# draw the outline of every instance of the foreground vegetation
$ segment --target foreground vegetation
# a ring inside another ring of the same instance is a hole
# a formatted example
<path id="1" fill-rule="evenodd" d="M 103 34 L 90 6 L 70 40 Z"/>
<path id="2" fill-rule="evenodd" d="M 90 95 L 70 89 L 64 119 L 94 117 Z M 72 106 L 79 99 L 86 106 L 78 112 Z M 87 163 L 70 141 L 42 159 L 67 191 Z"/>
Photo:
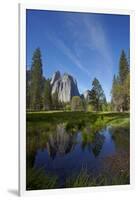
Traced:
<path id="1" fill-rule="evenodd" d="M 110 173 L 108 170 L 104 170 L 103 172 L 96 176 L 93 174 L 88 172 L 87 169 L 88 168 L 83 169 L 77 174 L 70 177 L 65 180 L 65 185 L 63 186 L 62 187 L 67 188 L 81 187 L 100 186 L 118 185 L 122 185 L 129 184 L 130 180 L 129 179 L 129 162 L 127 158 L 121 157 L 120 160 L 121 161 L 116 168 L 117 174 L 113 176 L 113 172 L 112 174 L 111 171 L 112 169 L 110 167 Z M 42 169 L 37 170 L 33 168 L 28 170 L 27 171 L 27 190 L 47 189 L 54 189 L 61 187 L 58 184 L 58 179 L 56 176 L 50 175 L 46 175 L 46 172 Z M 110 165 L 112 165 L 112 167 L 115 163 L 115 159 L 117 158 L 108 158 Z M 123 169 L 121 164 L 122 162 L 125 168 L 124 167 Z M 120 169 L 121 167 L 121 171 Z"/>
<path id="2" fill-rule="evenodd" d="M 96 175 L 87 171 L 87 168 L 82 167 L 82 169 L 78 173 L 71 176 L 65 180 L 65 184 L 61 186 L 59 186 L 58 181 L 58 177 L 51 175 L 47 174 L 44 169 L 36 169 L 32 168 L 27 170 L 27 190 L 47 189 L 62 188 L 62 187 L 66 188 L 71 187 L 69 188 L 80 187 L 100 186 L 119 185 L 125 185 L 130 183 L 129 168 L 130 164 L 129 163 L 129 158 L 127 154 L 125 153 L 119 153 L 113 156 L 108 156 L 104 161 L 104 168 L 101 173 Z"/>

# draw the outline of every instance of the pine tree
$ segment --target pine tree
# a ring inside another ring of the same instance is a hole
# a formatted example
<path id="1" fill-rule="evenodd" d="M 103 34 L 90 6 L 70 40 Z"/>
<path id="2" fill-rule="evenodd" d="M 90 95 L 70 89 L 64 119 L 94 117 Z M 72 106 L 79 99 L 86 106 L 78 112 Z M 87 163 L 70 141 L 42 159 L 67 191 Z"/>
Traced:
<path id="1" fill-rule="evenodd" d="M 59 103 L 58 96 L 58 92 L 56 91 L 52 96 L 52 104 L 54 109 L 59 109 Z"/>
<path id="2" fill-rule="evenodd" d="M 124 105 L 124 110 L 127 110 L 127 112 L 130 108 L 130 71 L 127 76 L 123 85 L 123 92 L 124 98 L 124 102 L 123 107 Z"/>
<path id="3" fill-rule="evenodd" d="M 129 70 L 127 58 L 125 53 L 124 50 L 122 50 L 120 58 L 119 67 L 119 74 L 120 84 L 123 84 L 126 79 L 129 72 Z"/>
<path id="4" fill-rule="evenodd" d="M 30 91 L 31 83 L 31 71 L 30 70 L 26 70 L 26 108 L 29 109 L 30 109 L 31 103 L 31 89 Z"/>
<path id="5" fill-rule="evenodd" d="M 124 50 L 121 53 L 119 65 L 119 71 L 117 76 L 114 75 L 112 86 L 112 92 L 111 90 L 112 98 L 112 106 L 115 111 L 121 111 L 129 110 L 130 98 L 130 77 L 129 66 Z"/>
<path id="6" fill-rule="evenodd" d="M 106 104 L 106 98 L 104 92 L 100 83 L 98 80 L 99 79 L 94 78 L 93 82 L 92 83 L 92 90 L 90 92 L 90 101 L 93 106 L 95 111 L 99 111 L 102 110 L 102 105 L 105 104 Z"/>
<path id="7" fill-rule="evenodd" d="M 39 48 L 37 48 L 34 52 L 32 60 L 31 77 L 31 106 L 33 110 L 41 110 L 42 108 L 42 97 L 43 81 L 43 76 L 42 67 L 41 52 Z"/>
<path id="8" fill-rule="evenodd" d="M 117 75 L 117 77 L 114 75 L 113 81 L 111 95 L 112 93 L 112 106 L 115 111 L 122 111 L 123 108 L 122 107 L 124 99 L 123 100 L 122 90 L 123 88 L 121 84 L 120 83 L 119 77 Z"/>
<path id="9" fill-rule="evenodd" d="M 44 96 L 43 100 L 44 104 L 44 109 L 49 110 L 52 108 L 52 103 L 51 90 L 51 86 L 50 81 L 48 78 L 46 81 L 45 79 L 44 90 Z"/>

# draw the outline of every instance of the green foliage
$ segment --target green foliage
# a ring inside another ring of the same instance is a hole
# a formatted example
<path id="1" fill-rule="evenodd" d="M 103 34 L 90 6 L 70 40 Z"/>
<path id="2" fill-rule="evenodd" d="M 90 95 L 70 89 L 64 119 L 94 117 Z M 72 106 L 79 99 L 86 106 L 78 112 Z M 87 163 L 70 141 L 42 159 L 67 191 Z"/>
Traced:
<path id="1" fill-rule="evenodd" d="M 129 110 L 130 98 L 130 75 L 128 63 L 126 56 L 124 51 L 123 50 L 120 57 L 119 70 L 119 71 L 117 76 L 114 75 L 112 86 L 112 92 L 111 90 L 112 98 L 112 106 L 115 111 L 125 111 Z"/>
<path id="2" fill-rule="evenodd" d="M 31 87 L 30 89 L 31 85 L 31 71 L 30 70 L 26 70 L 26 108 L 29 109 L 30 109 L 31 105 Z"/>
<path id="3" fill-rule="evenodd" d="M 47 127 L 50 128 L 50 125 L 52 121 L 53 125 L 57 123 L 63 123 L 78 124 L 78 122 L 82 122 L 86 124 L 89 123 L 93 124 L 92 125 L 92 129 L 93 128 L 95 123 L 97 127 L 98 126 L 101 126 L 104 122 L 104 125 L 114 125 L 118 126 L 124 124 L 124 125 L 129 123 L 129 113 L 120 113 L 115 112 L 103 113 L 83 112 L 70 112 L 72 111 L 66 112 L 60 112 L 54 111 L 56 112 L 31 112 L 27 113 L 27 121 L 28 127 L 27 125 L 27 130 L 30 130 L 30 126 L 33 126 L 34 128 L 34 132 L 36 128 L 36 133 L 37 131 L 36 126 L 37 128 L 39 124 L 39 128 L 41 131 L 41 126 L 43 126 L 45 125 L 47 131 Z"/>
<path id="4" fill-rule="evenodd" d="M 71 109 L 71 105 L 70 104 L 66 104 L 64 108 L 65 108 L 66 111 L 70 111 Z"/>
<path id="5" fill-rule="evenodd" d="M 52 96 L 52 101 L 53 109 L 56 109 L 54 110 L 59 109 L 59 105 L 58 96 L 58 92 L 56 91 Z"/>
<path id="6" fill-rule="evenodd" d="M 92 186 L 93 184 L 93 180 L 92 180 L 90 175 L 88 174 L 87 169 L 82 169 L 78 175 L 74 176 L 71 177 L 66 180 L 66 187 L 85 187 Z"/>
<path id="7" fill-rule="evenodd" d="M 50 110 L 52 108 L 52 104 L 51 89 L 50 80 L 49 79 L 45 81 L 44 90 L 44 99 L 43 97 L 44 105 L 44 109 L 46 110 Z"/>
<path id="8" fill-rule="evenodd" d="M 130 108 L 130 73 L 129 71 L 124 82 L 123 86 L 124 88 L 123 89 L 124 103 L 123 105 L 125 110 L 129 110 Z"/>
<path id="9" fill-rule="evenodd" d="M 88 103 L 87 106 L 87 111 L 89 112 L 93 112 L 94 110 L 94 108 L 92 104 Z"/>
<path id="10" fill-rule="evenodd" d="M 122 50 L 120 58 L 119 67 L 119 74 L 120 84 L 123 84 L 125 81 L 128 75 L 129 71 L 128 63 L 126 55 L 124 51 L 125 50 Z"/>
<path id="11" fill-rule="evenodd" d="M 83 111 L 84 110 L 83 105 L 83 103 L 80 97 L 78 96 L 73 96 L 71 102 L 71 110 L 74 111 Z"/>
<path id="12" fill-rule="evenodd" d="M 27 168 L 26 181 L 26 185 L 27 183 L 26 188 L 28 190 L 33 190 L 48 189 L 56 188 L 57 184 L 57 177 L 53 176 L 46 175 L 45 171 L 42 169 L 29 168 L 28 170 Z"/>
<path id="13" fill-rule="evenodd" d="M 79 173 L 74 175 L 66 180 L 66 187 L 83 187 L 98 186 L 121 185 L 128 184 L 130 183 L 129 172 L 129 159 L 127 154 L 123 154 L 123 155 L 120 153 L 107 157 L 105 160 L 104 169 L 101 174 L 95 175 L 89 172 L 86 167 L 82 169 Z"/>
<path id="14" fill-rule="evenodd" d="M 98 80 L 99 79 L 94 78 L 93 82 L 92 83 L 92 89 L 90 93 L 90 101 L 93 106 L 95 111 L 101 111 L 102 109 L 102 105 L 105 104 L 106 104 L 106 98 L 103 90 L 101 85 Z"/>
<path id="15" fill-rule="evenodd" d="M 30 89 L 31 95 L 31 106 L 33 110 L 41 110 L 43 106 L 42 97 L 43 80 L 42 63 L 41 56 L 41 52 L 39 48 L 37 48 L 34 52 L 32 60 L 31 77 L 31 85 Z"/>
<path id="16" fill-rule="evenodd" d="M 105 112 L 111 112 L 112 110 L 112 108 L 111 103 L 105 103 L 107 104 L 103 104 L 102 107 L 102 111 Z"/>

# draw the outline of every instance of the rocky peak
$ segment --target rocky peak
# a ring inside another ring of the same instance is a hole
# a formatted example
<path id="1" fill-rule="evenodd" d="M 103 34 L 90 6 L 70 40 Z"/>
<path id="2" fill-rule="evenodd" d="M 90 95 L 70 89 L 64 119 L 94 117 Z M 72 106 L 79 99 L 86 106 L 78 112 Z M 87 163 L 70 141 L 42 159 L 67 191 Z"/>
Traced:
<path id="1" fill-rule="evenodd" d="M 64 102 L 70 102 L 72 97 L 74 96 L 78 96 L 80 95 L 78 89 L 76 80 L 70 75 L 66 73 L 64 73 L 63 76 L 59 76 L 59 78 L 57 78 L 57 75 L 56 78 L 54 78 L 53 77 L 55 77 L 55 73 L 53 76 L 52 79 L 54 80 L 50 82 L 54 83 L 50 85 L 52 85 L 52 94 L 55 94 L 53 93 L 58 92 L 58 97 L 59 101 Z"/>
<path id="2" fill-rule="evenodd" d="M 55 82 L 61 78 L 61 76 L 60 71 L 56 71 L 53 75 L 50 83 L 51 83 L 52 87 L 53 86 Z"/>

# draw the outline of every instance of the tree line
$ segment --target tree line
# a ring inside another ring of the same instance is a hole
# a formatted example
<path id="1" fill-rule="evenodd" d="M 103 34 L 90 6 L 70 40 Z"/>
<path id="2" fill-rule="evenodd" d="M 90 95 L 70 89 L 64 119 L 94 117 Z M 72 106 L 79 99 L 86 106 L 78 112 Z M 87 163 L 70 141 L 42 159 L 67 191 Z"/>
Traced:
<path id="1" fill-rule="evenodd" d="M 129 111 L 130 107 L 130 71 L 129 60 L 126 55 L 124 51 L 125 50 L 122 50 L 119 63 L 119 67 L 118 74 L 116 75 L 114 75 L 113 80 L 111 93 L 112 97 L 111 102 L 112 108 L 114 111 L 118 111 L 122 112 L 125 111 Z"/>
<path id="2" fill-rule="evenodd" d="M 56 110 L 61 109 L 61 110 L 84 111 L 125 111 L 129 110 L 129 97 L 130 99 L 129 90 L 129 82 L 130 76 L 128 60 L 127 59 L 124 51 L 122 51 L 120 58 L 119 67 L 119 71 L 117 75 L 114 75 L 113 80 L 111 93 L 112 99 L 111 97 L 111 102 L 107 102 L 105 94 L 103 89 L 98 79 L 96 77 L 92 82 L 92 87 L 89 91 L 88 97 L 86 100 L 83 95 L 79 96 L 73 96 L 70 102 L 66 103 L 58 101 L 58 93 L 51 94 L 52 87 L 50 83 L 51 79 L 46 79 L 43 75 L 42 61 L 41 52 L 38 47 L 34 52 L 32 58 L 32 62 L 31 69 L 26 71 L 26 106 L 27 110 L 37 111 L 46 110 Z"/>

